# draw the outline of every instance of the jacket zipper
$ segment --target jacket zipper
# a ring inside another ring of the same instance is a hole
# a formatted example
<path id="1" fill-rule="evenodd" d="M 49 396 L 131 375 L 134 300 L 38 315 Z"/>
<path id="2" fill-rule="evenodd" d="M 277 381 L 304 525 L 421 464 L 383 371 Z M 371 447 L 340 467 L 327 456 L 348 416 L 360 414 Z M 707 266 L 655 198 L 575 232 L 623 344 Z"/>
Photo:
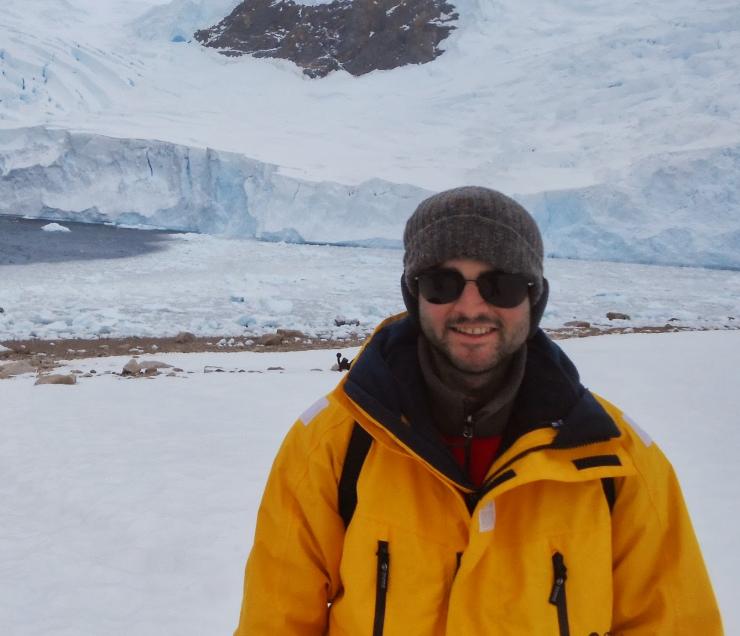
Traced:
<path id="1" fill-rule="evenodd" d="M 373 636 L 383 636 L 386 601 L 389 579 L 389 553 L 387 541 L 378 541 L 377 562 L 376 597 L 375 611 L 373 631 Z"/>
<path id="2" fill-rule="evenodd" d="M 470 480 L 472 447 L 474 432 L 473 419 L 472 415 L 467 415 L 463 429 L 464 445 L 464 464 L 466 477 Z"/>
<path id="3" fill-rule="evenodd" d="M 555 605 L 557 609 L 559 632 L 560 636 L 570 636 L 567 607 L 565 583 L 567 578 L 567 569 L 564 563 L 563 555 L 559 552 L 555 552 L 552 557 L 554 580 L 549 599 L 549 603 Z"/>

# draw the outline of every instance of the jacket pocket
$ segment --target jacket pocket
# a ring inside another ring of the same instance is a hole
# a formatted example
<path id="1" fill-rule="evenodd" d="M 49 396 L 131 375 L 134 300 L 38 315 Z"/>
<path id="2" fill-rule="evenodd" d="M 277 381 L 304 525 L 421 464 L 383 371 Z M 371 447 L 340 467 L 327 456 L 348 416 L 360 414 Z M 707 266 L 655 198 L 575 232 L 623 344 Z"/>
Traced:
<path id="1" fill-rule="evenodd" d="M 553 572 L 554 578 L 552 587 L 549 598 L 549 603 L 556 606 L 560 636 L 570 636 L 567 607 L 566 590 L 567 569 L 565 565 L 563 556 L 560 552 L 555 552 L 552 557 Z"/>
<path id="2" fill-rule="evenodd" d="M 388 542 L 386 541 L 378 541 L 377 562 L 376 597 L 373 632 L 373 636 L 382 636 L 384 630 L 384 626 L 386 602 L 389 580 L 389 568 L 390 564 Z"/>

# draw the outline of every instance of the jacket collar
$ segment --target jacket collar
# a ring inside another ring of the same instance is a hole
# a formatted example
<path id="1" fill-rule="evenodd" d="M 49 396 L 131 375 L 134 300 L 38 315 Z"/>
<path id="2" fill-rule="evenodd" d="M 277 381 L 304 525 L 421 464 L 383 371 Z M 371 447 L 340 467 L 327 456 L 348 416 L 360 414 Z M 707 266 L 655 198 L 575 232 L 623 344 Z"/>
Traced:
<path id="1" fill-rule="evenodd" d="M 432 421 L 426 388 L 418 360 L 416 341 L 419 332 L 415 321 L 407 316 L 400 316 L 387 321 L 380 326 L 354 362 L 343 384 L 343 390 L 361 409 L 408 447 L 456 482 L 468 485 L 460 468 L 442 443 Z M 514 404 L 511 420 L 504 434 L 503 451 L 528 432 L 540 428 L 557 428 L 557 433 L 552 444 L 552 448 L 567 448 L 608 440 L 621 434 L 612 419 L 580 381 L 576 368 L 565 353 L 539 329 L 527 345 L 527 359 L 523 380 Z"/>

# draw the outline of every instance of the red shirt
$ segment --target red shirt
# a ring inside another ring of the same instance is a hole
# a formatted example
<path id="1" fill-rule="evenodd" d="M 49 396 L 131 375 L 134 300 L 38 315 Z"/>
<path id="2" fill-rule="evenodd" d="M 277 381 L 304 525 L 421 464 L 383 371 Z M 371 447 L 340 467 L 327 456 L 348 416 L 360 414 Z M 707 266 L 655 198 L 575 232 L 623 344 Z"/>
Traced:
<path id="1" fill-rule="evenodd" d="M 455 459 L 476 487 L 481 486 L 496 456 L 501 444 L 502 439 L 500 435 L 496 436 L 467 438 L 460 436 L 443 435 L 445 443 L 452 453 Z M 468 458 L 466 467 L 466 444 L 468 448 Z"/>

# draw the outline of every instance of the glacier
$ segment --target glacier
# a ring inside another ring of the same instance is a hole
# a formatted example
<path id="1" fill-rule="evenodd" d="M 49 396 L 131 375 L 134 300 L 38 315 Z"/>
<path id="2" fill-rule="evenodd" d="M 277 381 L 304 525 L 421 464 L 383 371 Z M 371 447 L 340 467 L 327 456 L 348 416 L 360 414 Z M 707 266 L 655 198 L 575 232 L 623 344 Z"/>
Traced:
<path id="1" fill-rule="evenodd" d="M 39 127 L 0 130 L 0 213 L 38 218 L 140 226 L 287 242 L 399 247 L 405 221 L 418 203 L 432 192 L 416 186 L 374 179 L 353 186 L 330 181 L 314 182 L 282 174 L 279 167 L 234 153 L 151 140 L 112 137 Z M 548 257 L 740 269 L 740 195 L 736 184 L 740 168 L 740 145 L 702 150 L 659 154 L 644 159 L 601 183 L 586 187 L 525 194 L 511 193 L 531 211 L 542 230 Z"/>
<path id="2" fill-rule="evenodd" d="M 737 188 L 740 171 L 740 145 L 692 151 L 658 154 L 642 160 L 603 183 L 583 188 L 544 192 L 518 197 L 536 218 L 546 240 L 547 255 L 553 257 L 735 269 L 740 269 L 740 193 Z"/>
<path id="3" fill-rule="evenodd" d="M 39 218 L 150 227 L 182 231 L 248 237 L 272 241 L 361 244 L 366 245 L 397 245 L 404 219 L 429 192 L 415 186 L 395 184 L 376 179 L 352 186 L 328 182 L 310 182 L 279 174 L 278 167 L 237 154 L 152 140 L 124 139 L 38 127 L 0 130 L 0 213 Z"/>
<path id="4" fill-rule="evenodd" d="M 132 20 L 128 25 L 139 37 L 151 40 L 163 40 L 173 42 L 186 42 L 192 39 L 193 33 L 200 28 L 218 21 L 228 14 L 239 4 L 239 0 L 209 0 L 205 2 L 201 0 L 173 0 L 170 2 L 154 6 Z"/>

